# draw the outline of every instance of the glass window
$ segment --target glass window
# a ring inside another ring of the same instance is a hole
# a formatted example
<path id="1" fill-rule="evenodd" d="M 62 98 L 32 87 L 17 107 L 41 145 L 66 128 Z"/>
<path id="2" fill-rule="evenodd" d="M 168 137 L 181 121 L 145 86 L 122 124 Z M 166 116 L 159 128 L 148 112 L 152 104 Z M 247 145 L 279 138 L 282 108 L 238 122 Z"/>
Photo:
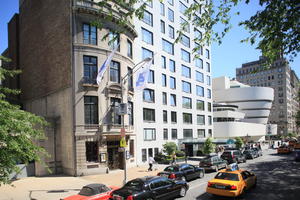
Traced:
<path id="1" fill-rule="evenodd" d="M 109 44 L 110 48 L 114 50 L 115 49 L 117 48 L 117 51 L 120 51 L 120 44 L 119 46 L 120 42 L 120 35 L 118 33 L 110 32 L 109 33 Z"/>
<path id="2" fill-rule="evenodd" d="M 121 99 L 117 98 L 111 98 L 111 113 L 110 111 L 111 117 L 111 123 L 113 124 L 120 125 L 121 123 L 121 115 L 118 114 L 117 110 L 119 107 L 120 102 L 121 104 Z"/>
<path id="3" fill-rule="evenodd" d="M 170 5 L 174 5 L 174 0 L 168 0 L 168 2 Z"/>
<path id="4" fill-rule="evenodd" d="M 176 70 L 176 68 L 175 61 L 170 59 L 169 62 L 169 67 L 171 72 L 175 72 Z"/>
<path id="5" fill-rule="evenodd" d="M 154 94 L 155 96 L 154 90 L 150 89 L 144 89 L 143 94 L 143 99 L 144 101 L 153 103 L 155 102 L 155 98 Z"/>
<path id="6" fill-rule="evenodd" d="M 189 78 L 191 77 L 191 69 L 188 67 L 184 65 L 182 65 L 182 76 Z"/>
<path id="7" fill-rule="evenodd" d="M 192 114 L 188 113 L 183 113 L 183 123 L 192 124 Z"/>
<path id="8" fill-rule="evenodd" d="M 83 24 L 83 42 L 84 44 L 88 44 L 97 45 L 97 28 L 94 26 L 92 26 L 88 24 Z"/>
<path id="9" fill-rule="evenodd" d="M 195 42 L 195 48 L 197 49 L 196 52 L 197 53 L 201 55 L 203 55 L 203 48 L 199 43 Z"/>
<path id="10" fill-rule="evenodd" d="M 167 93 L 166 92 L 162 92 L 162 97 L 163 105 L 167 105 Z"/>
<path id="11" fill-rule="evenodd" d="M 146 6 L 148 6 L 152 8 L 153 6 L 153 1 L 152 0 L 148 0 L 144 2 L 148 5 Z"/>
<path id="12" fill-rule="evenodd" d="M 168 129 L 163 129 L 163 138 L 164 140 L 168 140 Z"/>
<path id="13" fill-rule="evenodd" d="M 174 55 L 174 48 L 173 44 L 163 39 L 162 40 L 162 47 L 164 51 L 172 55 Z"/>
<path id="14" fill-rule="evenodd" d="M 170 105 L 172 106 L 176 106 L 176 95 L 174 94 L 170 94 Z"/>
<path id="15" fill-rule="evenodd" d="M 99 151 L 98 142 L 96 141 L 87 141 L 85 142 L 86 152 L 86 161 L 89 162 L 99 162 L 98 157 Z M 85 187 L 83 187 L 80 192 L 80 195 L 86 196 L 90 196 L 93 195 L 93 191 L 90 190 L 92 189 Z"/>
<path id="16" fill-rule="evenodd" d="M 171 131 L 171 135 L 173 140 L 176 139 L 177 139 L 177 129 L 172 129 Z"/>
<path id="17" fill-rule="evenodd" d="M 198 129 L 197 132 L 198 138 L 205 138 L 205 129 Z"/>
<path id="18" fill-rule="evenodd" d="M 165 22 L 162 20 L 160 21 L 161 33 L 165 33 Z"/>
<path id="19" fill-rule="evenodd" d="M 182 91 L 187 93 L 191 93 L 191 83 L 184 81 L 182 81 Z"/>
<path id="20" fill-rule="evenodd" d="M 182 100 L 182 104 L 183 108 L 191 109 L 192 107 L 192 99 L 187 97 L 183 97 Z"/>
<path id="21" fill-rule="evenodd" d="M 153 26 L 153 17 L 151 13 L 147 11 L 144 11 L 144 13 L 142 21 L 147 24 L 151 26 Z"/>
<path id="22" fill-rule="evenodd" d="M 211 99 L 211 90 L 209 89 L 207 89 L 207 98 Z"/>
<path id="23" fill-rule="evenodd" d="M 193 138 L 193 133 L 192 129 L 183 129 L 183 137 L 184 139 Z"/>
<path id="24" fill-rule="evenodd" d="M 154 45 L 153 44 L 153 33 L 143 28 L 142 29 L 142 40 L 148 44 Z"/>
<path id="25" fill-rule="evenodd" d="M 197 115 L 197 124 L 200 125 L 205 125 L 205 116 L 203 115 Z"/>
<path id="26" fill-rule="evenodd" d="M 171 122 L 173 123 L 177 123 L 177 113 L 175 111 L 171 111 Z"/>
<path id="27" fill-rule="evenodd" d="M 162 86 L 165 87 L 167 86 L 166 74 L 162 74 Z"/>
<path id="28" fill-rule="evenodd" d="M 128 111 L 129 125 L 134 125 L 134 113 L 133 106 L 133 102 L 130 102 L 129 100 L 128 105 Z"/>
<path id="29" fill-rule="evenodd" d="M 197 110 L 201 110 L 204 111 L 205 110 L 204 101 L 200 100 L 197 100 L 196 104 Z"/>
<path id="30" fill-rule="evenodd" d="M 212 116 L 208 116 L 208 125 L 212 125 Z"/>
<path id="31" fill-rule="evenodd" d="M 175 78 L 171 76 L 170 79 L 170 88 L 172 89 L 176 89 L 176 79 Z"/>
<path id="32" fill-rule="evenodd" d="M 180 12 L 183 14 L 185 14 L 186 9 L 187 11 L 187 6 L 185 5 L 181 2 L 178 3 L 180 3 L 179 8 Z"/>
<path id="33" fill-rule="evenodd" d="M 161 1 L 160 3 L 160 14 L 163 16 L 165 16 L 165 6 Z"/>
<path id="34" fill-rule="evenodd" d="M 127 67 L 128 79 L 128 90 L 133 91 L 133 72 L 131 68 L 129 67 Z"/>
<path id="35" fill-rule="evenodd" d="M 154 71 L 152 70 L 149 71 L 148 79 L 148 83 L 155 83 Z"/>
<path id="36" fill-rule="evenodd" d="M 153 58 L 153 53 L 152 51 L 145 48 L 142 48 L 142 60 L 146 59 L 147 58 Z M 152 61 L 152 63 L 154 63 L 154 59 Z"/>
<path id="37" fill-rule="evenodd" d="M 111 61 L 110 66 L 110 81 L 118 83 L 120 83 L 120 63 L 115 61 Z"/>
<path id="38" fill-rule="evenodd" d="M 196 71 L 196 81 L 201 82 L 203 83 L 204 81 L 204 77 L 203 73 Z"/>
<path id="39" fill-rule="evenodd" d="M 174 22 L 174 11 L 169 8 L 168 9 L 168 19 L 172 22 Z"/>
<path id="40" fill-rule="evenodd" d="M 85 56 L 83 56 L 84 68 L 84 83 L 92 84 L 96 84 L 97 73 L 97 57 Z"/>
<path id="41" fill-rule="evenodd" d="M 144 141 L 151 141 L 156 140 L 156 130 L 153 128 L 145 128 L 144 131 Z"/>
<path id="42" fill-rule="evenodd" d="M 131 41 L 127 40 L 127 56 L 131 58 L 133 57 L 132 43 Z"/>
<path id="43" fill-rule="evenodd" d="M 181 50 L 181 59 L 186 62 L 190 62 L 190 53 L 182 49 Z"/>
<path id="44" fill-rule="evenodd" d="M 184 31 L 188 33 L 190 33 L 190 24 L 187 22 L 189 21 L 187 21 L 181 17 L 180 18 L 180 24 L 183 28 Z"/>
<path id="45" fill-rule="evenodd" d="M 211 83 L 211 77 L 207 75 L 206 78 L 207 85 L 209 85 L 210 87 Z"/>
<path id="46" fill-rule="evenodd" d="M 202 34 L 199 30 L 195 29 L 194 30 L 194 35 L 195 39 L 202 39 Z"/>
<path id="47" fill-rule="evenodd" d="M 174 27 L 173 29 L 173 27 L 169 25 L 169 32 L 168 30 L 169 34 L 169 37 L 172 39 L 176 38 L 175 37 Z"/>
<path id="48" fill-rule="evenodd" d="M 165 110 L 163 110 L 163 122 L 166 123 L 167 123 L 168 119 L 167 121 L 167 111 Z"/>
<path id="49" fill-rule="evenodd" d="M 210 63 L 206 62 L 206 68 L 207 72 L 210 72 Z"/>
<path id="50" fill-rule="evenodd" d="M 200 86 L 196 86 L 196 94 L 199 96 L 204 97 L 204 88 Z"/>
<path id="51" fill-rule="evenodd" d="M 180 40 L 181 44 L 182 44 L 187 47 L 189 48 L 190 46 L 190 38 L 185 35 L 181 35 Z"/>
<path id="52" fill-rule="evenodd" d="M 147 161 L 147 149 L 142 149 L 142 161 L 145 162 Z"/>
<path id="53" fill-rule="evenodd" d="M 212 106 L 210 105 L 212 105 L 209 101 L 207 105 L 208 105 L 208 111 L 211 112 L 212 110 Z"/>
<path id="54" fill-rule="evenodd" d="M 155 122 L 155 110 L 153 109 L 143 108 L 143 119 L 144 121 L 148 121 Z"/>
<path id="55" fill-rule="evenodd" d="M 208 49 L 206 49 L 206 58 L 209 59 L 210 59 L 210 53 Z"/>
<path id="56" fill-rule="evenodd" d="M 195 66 L 199 68 L 203 69 L 203 60 L 199 58 L 195 58 Z"/>
<path id="57" fill-rule="evenodd" d="M 84 96 L 84 112 L 85 124 L 99 124 L 98 113 L 98 97 L 92 96 Z"/>
<path id="58" fill-rule="evenodd" d="M 164 68 L 166 68 L 166 57 L 165 56 L 161 56 L 161 62 L 162 68 L 166 69 Z"/>

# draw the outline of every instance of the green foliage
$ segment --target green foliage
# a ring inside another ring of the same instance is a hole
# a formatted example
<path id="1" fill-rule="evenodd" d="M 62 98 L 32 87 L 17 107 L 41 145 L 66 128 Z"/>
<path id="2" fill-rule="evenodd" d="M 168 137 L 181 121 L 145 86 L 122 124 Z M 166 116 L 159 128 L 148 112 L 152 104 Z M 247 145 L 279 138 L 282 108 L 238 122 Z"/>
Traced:
<path id="1" fill-rule="evenodd" d="M 35 140 L 44 139 L 44 128 L 47 124 L 44 119 L 33 114 L 25 111 L 21 110 L 19 106 L 13 105 L 6 101 L 5 97 L 9 94 L 17 94 L 18 91 L 9 89 L 4 87 L 0 85 L 0 155 L 0 184 L 6 184 L 10 183 L 9 175 L 14 172 L 18 173 L 20 169 L 15 165 L 19 162 L 27 164 L 31 161 L 40 161 L 42 155 L 47 155 L 44 149 L 36 145 L 33 141 Z M 0 70 L 1 81 L 8 76 L 12 76 L 17 73 L 20 73 L 17 71 L 10 71 L 2 68 L 1 65 Z M 1 57 L 1 60 L 9 61 L 8 60 Z"/>
<path id="2" fill-rule="evenodd" d="M 185 152 L 183 151 L 177 150 L 175 151 L 176 157 L 184 157 L 185 156 Z"/>
<path id="3" fill-rule="evenodd" d="M 235 139 L 236 141 L 235 142 L 236 148 L 240 149 L 243 145 L 244 144 L 242 139 L 240 137 L 236 137 Z"/>
<path id="4" fill-rule="evenodd" d="M 215 144 L 213 144 L 212 139 L 213 138 L 208 137 L 210 138 L 207 138 L 203 146 L 202 151 L 204 154 L 209 154 L 215 152 Z"/>
<path id="5" fill-rule="evenodd" d="M 287 136 L 289 138 L 297 137 L 297 134 L 295 133 L 288 133 Z"/>
<path id="6" fill-rule="evenodd" d="M 166 142 L 163 146 L 163 152 L 170 156 L 171 155 L 177 150 L 177 146 L 176 143 L 172 142 Z"/>

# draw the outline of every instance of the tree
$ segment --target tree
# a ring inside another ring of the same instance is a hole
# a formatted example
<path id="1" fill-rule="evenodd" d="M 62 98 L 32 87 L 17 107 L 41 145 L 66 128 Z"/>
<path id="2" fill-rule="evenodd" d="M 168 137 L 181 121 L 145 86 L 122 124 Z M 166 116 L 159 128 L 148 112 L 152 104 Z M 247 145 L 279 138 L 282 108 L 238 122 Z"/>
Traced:
<path id="1" fill-rule="evenodd" d="M 236 148 L 240 149 L 243 145 L 244 144 L 243 140 L 239 137 L 236 137 L 235 139 L 236 141 L 235 142 Z"/>
<path id="2" fill-rule="evenodd" d="M 289 55 L 291 60 L 296 56 L 300 49 L 300 25 L 299 20 L 300 16 L 299 7 L 299 2 L 294 0 L 258 0 L 261 6 L 261 10 L 247 20 L 240 22 L 240 25 L 245 27 L 249 32 L 250 36 L 241 42 L 250 42 L 253 46 L 259 40 L 257 48 L 261 50 L 264 56 L 272 63 L 278 56 Z M 233 13 L 232 9 L 241 3 L 249 4 L 250 0 L 221 0 L 217 1 L 209 0 L 192 1 L 189 7 L 183 8 L 184 14 L 188 19 L 190 24 L 204 31 L 195 41 L 204 44 L 214 41 L 221 44 L 222 39 L 231 28 L 230 19 L 233 14 L 239 15 L 239 12 Z M 107 15 L 93 23 L 99 27 L 102 28 L 105 21 L 111 21 L 117 10 L 117 13 L 123 13 L 116 22 L 118 26 L 117 32 L 124 32 L 125 26 L 132 17 L 142 18 L 145 9 L 147 5 L 151 0 L 132 0 L 128 1 L 118 0 L 103 0 L 98 3 L 100 13 L 108 9 Z M 176 42 L 180 40 L 183 33 L 188 24 L 187 22 L 182 22 L 180 30 L 177 31 L 178 35 Z M 214 31 L 214 27 L 220 25 L 224 27 L 221 32 Z M 202 47 L 198 46 L 194 48 L 194 52 Z M 165 0 L 158 0 L 162 2 Z"/>
<path id="3" fill-rule="evenodd" d="M 215 144 L 213 144 L 212 140 L 209 136 L 209 138 L 207 138 L 203 146 L 202 150 L 204 154 L 209 154 L 214 152 L 215 150 Z"/>
<path id="4" fill-rule="evenodd" d="M 47 155 L 45 151 L 42 147 L 37 146 L 33 140 L 44 139 L 44 128 L 47 124 L 45 120 L 41 117 L 37 116 L 33 114 L 20 109 L 20 106 L 10 104 L 6 99 L 6 95 L 11 94 L 18 94 L 19 91 L 7 88 L 1 85 L 0 86 L 0 155 L 0 184 L 9 184 L 10 182 L 9 175 L 14 172 L 19 173 L 20 169 L 15 165 L 20 162 L 27 164 L 31 161 L 41 161 L 41 156 Z M 7 70 L 0 66 L 0 79 L 3 83 L 4 77 L 11 77 L 19 73 L 19 71 Z M 0 59 L 3 61 L 8 62 L 9 60 L 1 56 Z"/>
<path id="5" fill-rule="evenodd" d="M 177 150 L 177 146 L 176 143 L 172 142 L 166 142 L 163 146 L 163 152 L 169 155 L 170 156 Z"/>
<path id="6" fill-rule="evenodd" d="M 297 134 L 295 133 L 290 133 L 292 132 L 288 133 L 287 137 L 290 139 L 294 137 L 297 137 Z"/>

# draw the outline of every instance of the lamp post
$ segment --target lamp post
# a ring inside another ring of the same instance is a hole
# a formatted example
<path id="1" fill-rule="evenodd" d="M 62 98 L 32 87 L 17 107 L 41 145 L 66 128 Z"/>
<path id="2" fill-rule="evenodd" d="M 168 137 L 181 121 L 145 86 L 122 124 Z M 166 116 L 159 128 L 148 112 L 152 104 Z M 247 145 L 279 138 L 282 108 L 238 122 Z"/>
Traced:
<path id="1" fill-rule="evenodd" d="M 127 177 L 126 160 L 126 143 L 125 126 L 125 121 L 124 123 L 125 114 L 128 112 L 122 112 L 122 114 L 119 110 L 119 112 L 121 115 L 121 126 L 123 130 L 121 130 L 121 141 L 125 141 L 125 146 L 120 148 L 123 148 L 123 159 L 124 177 L 123 184 L 125 185 L 127 181 Z M 133 74 L 141 67 L 137 67 L 142 63 L 151 61 L 152 58 L 146 57 L 148 58 L 146 58 L 133 66 L 132 71 L 133 72 L 129 74 L 127 71 L 127 73 L 121 80 L 121 104 L 125 105 L 124 100 L 123 90 L 123 86 L 128 78 L 133 76 Z M 124 106 L 127 110 L 127 104 L 126 102 L 126 106 Z M 137 68 L 135 71 L 133 70 L 136 68 Z M 145 81 L 147 81 L 146 79 Z M 119 108 L 120 110 L 120 107 Z M 121 145 L 121 142 L 120 143 Z"/>

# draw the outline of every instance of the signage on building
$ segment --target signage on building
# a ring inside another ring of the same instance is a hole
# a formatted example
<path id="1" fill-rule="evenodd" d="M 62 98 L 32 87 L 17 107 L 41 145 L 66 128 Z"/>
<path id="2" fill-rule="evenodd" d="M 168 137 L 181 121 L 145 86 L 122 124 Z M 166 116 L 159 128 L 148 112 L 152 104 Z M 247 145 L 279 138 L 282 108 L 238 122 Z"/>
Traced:
<path id="1" fill-rule="evenodd" d="M 127 146 L 126 142 L 125 137 L 122 137 L 120 141 L 120 147 L 127 147 Z"/>

